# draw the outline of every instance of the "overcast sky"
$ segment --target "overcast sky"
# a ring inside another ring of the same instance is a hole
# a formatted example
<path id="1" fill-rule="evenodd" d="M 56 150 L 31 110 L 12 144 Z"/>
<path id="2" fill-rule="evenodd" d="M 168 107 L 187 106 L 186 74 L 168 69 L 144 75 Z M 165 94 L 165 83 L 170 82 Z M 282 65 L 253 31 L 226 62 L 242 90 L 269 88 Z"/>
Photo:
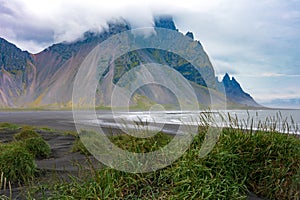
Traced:
<path id="1" fill-rule="evenodd" d="M 75 40 L 88 30 L 100 31 L 105 26 L 107 21 L 120 18 L 125 18 L 135 27 L 148 27 L 153 25 L 153 15 L 167 14 L 172 15 L 178 29 L 183 32 L 192 31 L 196 39 L 202 43 L 212 62 L 217 75 L 222 77 L 226 71 L 238 80 L 246 92 L 250 93 L 257 101 L 261 103 L 276 99 L 300 98 L 300 0 L 190 0 L 171 0 L 167 1 L 159 0 L 68 0 L 0 0 L 0 36 L 15 44 L 23 50 L 27 50 L 32 53 L 37 53 L 54 43 Z"/>

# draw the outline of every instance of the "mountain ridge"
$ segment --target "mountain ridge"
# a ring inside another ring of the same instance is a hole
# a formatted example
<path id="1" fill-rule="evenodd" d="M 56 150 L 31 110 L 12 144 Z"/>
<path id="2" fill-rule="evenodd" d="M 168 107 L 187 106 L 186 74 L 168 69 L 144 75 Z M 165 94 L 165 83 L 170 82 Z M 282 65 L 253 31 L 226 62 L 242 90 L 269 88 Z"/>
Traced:
<path id="1" fill-rule="evenodd" d="M 0 51 L 2 64 L 0 62 L 0 107 L 52 107 L 56 108 L 65 107 L 71 107 L 72 87 L 77 71 L 85 57 L 94 47 L 111 36 L 118 33 L 131 29 L 129 24 L 125 22 L 119 23 L 110 23 L 107 29 L 100 33 L 86 32 L 82 38 L 74 42 L 54 44 L 40 52 L 36 54 L 31 54 L 26 51 L 22 51 L 14 45 L 3 39 L 0 40 Z M 109 97 L 117 81 L 117 76 L 121 77 L 126 71 L 140 64 L 152 61 L 165 63 L 177 70 L 187 79 L 195 84 L 194 90 L 205 92 L 197 86 L 207 87 L 207 86 L 202 76 L 208 76 L 210 81 L 209 85 L 217 92 L 224 93 L 221 89 L 223 84 L 225 87 L 225 93 L 228 97 L 226 101 L 240 105 L 249 106 L 260 107 L 249 94 L 244 92 L 237 81 L 233 78 L 228 80 L 228 74 L 225 75 L 222 82 L 215 81 L 213 68 L 206 53 L 203 49 L 199 41 L 195 41 L 201 48 L 203 52 L 203 64 L 200 74 L 192 65 L 181 58 L 171 53 L 154 49 L 147 49 L 128 53 L 122 57 L 115 60 L 114 66 L 110 69 L 112 74 L 103 80 L 104 85 L 99 87 L 99 93 L 97 97 L 97 105 L 107 106 L 110 102 Z M 171 17 L 157 17 L 155 20 L 155 27 L 166 28 L 177 31 L 174 21 Z M 209 106 L 207 100 L 201 102 L 202 99 L 208 99 L 202 95 L 197 94 L 199 102 Z M 11 64 L 7 61 L 6 57 L 12 58 L 17 64 Z M 146 89 L 152 94 L 158 91 L 157 86 L 156 89 Z M 193 39 L 194 37 L 192 32 L 187 32 L 186 36 Z M 161 96 L 167 95 L 167 92 L 162 89 L 159 93 Z M 144 91 L 140 91 L 137 95 L 144 96 L 148 94 Z M 132 58 L 136 62 L 124 62 L 127 61 L 132 61 Z M 166 96 L 161 99 L 168 99 Z"/>

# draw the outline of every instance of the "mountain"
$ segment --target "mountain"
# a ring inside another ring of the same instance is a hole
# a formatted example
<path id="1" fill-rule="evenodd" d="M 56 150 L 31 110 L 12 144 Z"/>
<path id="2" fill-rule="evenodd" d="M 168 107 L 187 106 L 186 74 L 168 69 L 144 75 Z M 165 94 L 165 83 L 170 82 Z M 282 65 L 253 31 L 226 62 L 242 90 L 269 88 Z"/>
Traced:
<path id="1" fill-rule="evenodd" d="M 155 27 L 159 28 L 163 28 L 173 30 L 179 31 L 176 28 L 175 24 L 171 16 L 162 16 L 164 17 L 158 16 L 160 17 L 155 17 Z"/>
<path id="2" fill-rule="evenodd" d="M 260 107 L 260 106 L 248 93 L 244 92 L 240 85 L 234 77 L 233 76 L 231 80 L 230 78 L 228 74 L 229 73 L 226 73 L 221 83 L 224 87 L 226 95 L 227 98 L 231 101 L 235 103 L 247 106 L 254 107 Z"/>
<path id="3" fill-rule="evenodd" d="M 72 103 L 72 97 L 73 85 L 78 69 L 85 58 L 97 45 L 113 35 L 131 29 L 130 25 L 125 21 L 118 21 L 120 22 L 108 23 L 108 28 L 100 33 L 86 32 L 83 37 L 74 42 L 54 44 L 38 54 L 31 54 L 26 51 L 22 51 L 17 47 L 4 39 L 0 38 L 0 107 L 51 107 L 55 108 L 66 107 L 71 107 Z M 199 55 L 201 55 L 199 62 L 201 66 L 198 70 L 190 63 L 176 54 L 164 50 L 147 48 L 129 52 L 116 59 L 109 67 L 101 79 L 97 89 L 96 98 L 96 102 L 97 106 L 110 106 L 112 92 L 116 84 L 125 73 L 137 66 L 148 63 L 158 63 L 167 65 L 176 70 L 190 82 L 197 96 L 200 106 L 209 106 L 213 97 L 215 105 L 225 101 L 232 106 L 249 106 L 260 107 L 249 94 L 245 93 L 235 79 L 230 80 L 227 73 L 222 82 L 216 81 L 213 67 L 207 55 L 199 41 L 194 41 L 193 46 L 188 50 L 193 51 L 197 50 Z M 131 105 L 152 104 L 156 102 L 164 104 L 178 104 L 174 98 L 174 94 L 164 87 L 157 85 L 148 85 L 137 90 L 132 98 Z M 177 31 L 175 24 L 172 17 L 155 17 L 155 27 L 164 28 Z M 186 36 L 194 40 L 193 32 L 187 32 Z M 223 85 L 226 90 L 221 90 Z"/>

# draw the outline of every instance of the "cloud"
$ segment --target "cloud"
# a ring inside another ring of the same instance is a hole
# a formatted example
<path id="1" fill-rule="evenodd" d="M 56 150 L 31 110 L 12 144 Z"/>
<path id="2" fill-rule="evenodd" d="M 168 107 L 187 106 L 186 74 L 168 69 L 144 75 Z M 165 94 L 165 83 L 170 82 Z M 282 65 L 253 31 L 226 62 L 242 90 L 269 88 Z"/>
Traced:
<path id="1" fill-rule="evenodd" d="M 242 87 L 245 91 L 249 93 L 259 102 L 265 102 L 274 99 L 278 98 L 282 99 L 293 98 L 300 98 L 299 88 L 300 82 L 299 75 L 272 75 L 264 76 L 267 74 L 261 73 L 263 74 L 251 75 L 235 75 L 236 79 L 240 82 Z"/>
<path id="2" fill-rule="evenodd" d="M 23 49 L 27 49 L 36 54 L 30 46 L 22 46 L 25 42 L 20 43 L 21 40 L 34 40 L 38 42 L 56 43 L 64 41 L 72 41 L 82 36 L 84 32 L 89 30 L 100 31 L 107 26 L 107 21 L 123 18 L 130 22 L 133 27 L 149 27 L 153 26 L 153 13 L 164 14 L 173 14 L 179 9 L 189 9 L 199 1 L 192 1 L 188 5 L 180 0 L 170 1 L 160 1 L 156 0 L 152 1 L 148 0 L 142 2 L 135 0 L 124 1 L 116 0 L 105 1 L 89 0 L 82 1 L 78 0 L 46 0 L 42 1 L 36 0 L 0 0 L 0 23 L 1 25 L 0 36 L 17 43 Z M 46 47 L 42 44 L 40 50 Z"/>
<path id="3" fill-rule="evenodd" d="M 263 73 L 259 76 L 266 77 L 288 77 L 286 78 L 291 77 L 300 77 L 300 74 L 288 74 L 290 75 L 286 74 L 279 73 L 269 72 L 265 72 L 267 73 Z"/>
<path id="4" fill-rule="evenodd" d="M 107 26 L 107 21 L 123 18 L 129 21 L 134 28 L 153 26 L 153 15 L 166 14 L 173 15 L 177 27 L 183 32 L 192 31 L 196 39 L 200 41 L 207 52 L 216 70 L 216 74 L 220 76 L 226 72 L 235 76 L 248 91 L 256 97 L 261 99 L 274 95 L 272 87 L 284 92 L 296 82 L 299 86 L 298 76 L 300 72 L 300 62 L 298 58 L 300 54 L 300 5 L 299 0 L 288 1 L 276 0 L 263 0 L 259 1 L 243 0 L 216 0 L 212 1 L 200 0 L 183 1 L 179 0 L 146 0 L 142 1 L 134 0 L 111 0 L 107 1 L 89 0 L 82 1 L 78 0 L 0 0 L 0 36 L 14 43 L 23 50 L 28 50 L 33 53 L 37 53 L 52 44 L 64 41 L 71 41 L 81 37 L 86 30 L 100 31 Z M 278 81 L 283 81 L 288 77 L 295 82 L 288 81 L 290 85 L 276 83 L 277 78 L 282 78 Z M 300 93 L 293 90 L 296 96 Z"/>
<path id="5" fill-rule="evenodd" d="M 261 72 L 258 74 L 253 73 L 247 74 L 246 73 L 240 74 L 237 75 L 244 77 L 249 77 L 264 78 L 264 77 L 266 78 L 270 78 L 274 77 L 275 78 L 277 77 L 289 79 L 287 78 L 299 78 L 300 76 L 300 74 L 287 74 L 272 72 Z"/>
<path id="6" fill-rule="evenodd" d="M 48 39 L 48 42 L 60 42 L 64 40 L 71 41 L 81 36 L 83 32 L 91 29 L 100 31 L 105 27 L 108 20 L 121 17 L 127 19 L 135 27 L 153 26 L 153 14 L 173 14 L 180 28 L 187 29 L 197 32 L 196 38 L 205 41 L 207 49 L 217 55 L 221 55 L 242 52 L 243 48 L 251 49 L 256 41 L 260 41 L 263 45 L 270 42 L 269 32 L 275 27 L 276 33 L 282 36 L 293 33 L 293 29 L 286 31 L 277 23 L 270 23 L 279 19 L 290 20 L 298 17 L 298 13 L 295 9 L 288 13 L 282 7 L 286 7 L 284 3 L 278 3 L 280 0 L 266 0 L 259 3 L 248 0 L 228 0 L 204 1 L 194 0 L 186 2 L 178 0 L 169 1 L 157 0 L 147 0 L 142 2 L 135 0 L 119 1 L 121 0 L 100 1 L 84 0 L 86 1 L 74 0 L 46 0 L 42 1 L 36 0 L 0 0 L 1 22 L 2 27 L 15 32 L 11 37 L 15 39 L 19 39 L 29 40 L 39 37 L 39 41 Z M 1 30 L 1 35 L 9 37 L 5 32 Z M 275 17 L 272 21 L 269 20 Z"/>
<path id="7" fill-rule="evenodd" d="M 238 74 L 238 72 L 232 65 L 232 63 L 220 60 L 211 60 L 212 63 L 214 67 L 215 73 L 217 76 L 222 77 L 223 77 L 225 73 L 229 73 L 230 75 L 234 75 Z"/>

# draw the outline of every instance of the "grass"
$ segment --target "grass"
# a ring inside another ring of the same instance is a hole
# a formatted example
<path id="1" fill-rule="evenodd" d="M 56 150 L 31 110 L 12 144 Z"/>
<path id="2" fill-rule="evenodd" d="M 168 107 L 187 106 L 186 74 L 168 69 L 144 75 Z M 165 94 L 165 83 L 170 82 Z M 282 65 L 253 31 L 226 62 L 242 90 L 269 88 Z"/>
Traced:
<path id="1" fill-rule="evenodd" d="M 30 138 L 34 138 L 41 137 L 37 132 L 30 127 L 26 127 L 24 128 L 18 133 L 14 135 L 14 139 L 17 141 L 20 141 L 25 140 Z"/>
<path id="2" fill-rule="evenodd" d="M 79 152 L 85 155 L 90 156 L 91 154 L 84 145 L 80 139 L 80 137 L 77 137 L 75 141 L 74 140 L 73 145 L 71 151 L 74 152 Z"/>
<path id="3" fill-rule="evenodd" d="M 50 146 L 43 138 L 39 137 L 34 137 L 23 140 L 21 145 L 24 146 L 27 151 L 32 154 L 34 158 L 38 159 L 42 159 L 47 158 L 50 156 L 51 152 Z"/>
<path id="4" fill-rule="evenodd" d="M 109 136 L 109 139 L 117 146 L 124 150 L 131 152 L 144 153 L 154 151 L 159 149 L 166 145 L 171 141 L 172 137 L 172 136 L 160 132 L 153 137 L 151 137 L 147 139 L 134 137 L 130 135 L 124 134 Z M 76 139 L 73 144 L 72 148 L 72 152 L 79 152 L 85 155 L 91 155 L 91 154 L 87 149 L 83 143 L 79 136 L 77 136 Z M 82 131 L 79 135 L 85 134 L 89 134 L 88 131 Z M 92 137 L 91 144 L 95 142 L 93 138 Z"/>
<path id="5" fill-rule="evenodd" d="M 228 128 L 224 128 L 214 149 L 204 158 L 199 158 L 199 151 L 207 130 L 206 126 L 199 127 L 199 133 L 186 153 L 169 167 L 149 173 L 139 174 L 135 174 L 123 172 L 108 168 L 97 170 L 91 170 L 92 177 L 80 180 L 76 179 L 70 183 L 57 184 L 51 191 L 53 200 L 68 197 L 76 199 L 181 199 L 246 199 L 246 195 L 250 191 L 260 196 L 270 199 L 300 199 L 300 141 L 297 135 L 290 135 L 277 132 L 273 120 L 271 128 L 267 123 L 260 125 L 262 130 L 255 128 L 251 125 L 246 124 L 237 126 L 236 118 L 231 117 L 231 122 L 232 126 Z M 155 138 L 145 139 L 139 139 L 126 135 L 111 136 L 110 140 L 120 147 L 133 152 L 146 152 L 154 150 L 168 143 L 171 138 L 167 135 L 160 133 Z"/>
<path id="6" fill-rule="evenodd" d="M 300 141 L 294 136 L 284 135 L 279 133 L 273 132 L 272 133 L 259 131 L 251 134 L 245 134 L 244 131 L 237 131 L 233 129 L 224 129 L 223 133 L 218 144 L 210 155 L 204 158 L 204 162 L 211 163 L 209 167 L 229 177 L 234 177 L 237 182 L 243 183 L 247 188 L 249 190 L 264 197 L 271 199 L 288 199 L 292 197 L 299 198 L 299 182 L 294 181 L 299 178 L 300 162 Z"/>
<path id="7" fill-rule="evenodd" d="M 31 127 L 25 126 L 19 132 L 14 135 L 14 140 L 10 142 L 6 143 L 0 143 L 0 172 L 3 172 L 6 178 L 13 183 L 28 183 L 35 175 L 37 171 L 35 159 L 40 159 L 49 157 L 51 150 L 49 144 Z M 9 125 L 5 125 L 7 131 L 12 129 L 10 128 L 15 126 L 13 125 Z"/>
<path id="8" fill-rule="evenodd" d="M 0 194 L 0 198 L 1 200 L 12 199 L 12 191 L 11 182 L 6 180 L 8 179 L 5 176 L 4 178 L 4 174 L 2 171 L 0 174 L 0 191 L 2 191 L 2 194 Z M 9 194 L 9 198 L 6 194 L 8 190 Z"/>
<path id="9" fill-rule="evenodd" d="M 291 134 L 283 134 L 276 131 L 292 130 L 297 128 L 295 124 L 288 124 L 287 120 L 283 119 L 279 116 L 254 125 L 252 118 L 240 123 L 235 116 L 222 116 L 227 123 L 228 127 L 223 129 L 213 150 L 204 158 L 198 156 L 208 129 L 205 122 L 199 126 L 199 131 L 189 148 L 181 157 L 168 167 L 150 173 L 128 173 L 109 168 L 95 169 L 91 166 L 87 176 L 78 177 L 70 175 L 70 180 L 66 182 L 54 182 L 48 185 L 37 186 L 32 189 L 32 193 L 27 194 L 32 197 L 36 193 L 46 194 L 43 199 L 246 199 L 249 191 L 269 199 L 300 199 L 300 143 L 299 136 Z M 108 137 L 112 142 L 121 148 L 133 152 L 146 152 L 153 151 L 162 147 L 169 143 L 172 137 L 163 133 L 159 133 L 153 137 L 144 139 L 125 135 L 115 135 Z M 77 136 L 73 146 L 73 151 L 78 151 L 88 155 L 90 154 Z M 10 174 L 0 167 L 1 171 L 11 180 Z M 5 144 L 0 144 L 0 156 L 5 148 Z M 82 135 L 89 133 L 83 131 Z M 29 151 L 23 148 L 23 152 Z"/>
<path id="10" fill-rule="evenodd" d="M 6 122 L 0 122 L 0 130 L 4 130 L 2 129 L 9 130 L 16 130 L 20 128 L 19 126 L 15 124 L 11 124 Z"/>
<path id="11" fill-rule="evenodd" d="M 11 181 L 12 182 L 27 182 L 33 177 L 37 170 L 36 171 L 36 166 L 35 164 L 33 155 L 28 152 L 27 149 L 18 143 L 9 143 L 11 144 L 6 144 L 1 146 L 0 161 L 0 171 L 4 173 L 7 179 Z"/>
<path id="12" fill-rule="evenodd" d="M 204 138 L 205 130 L 200 130 L 200 132 L 187 152 L 178 160 L 169 167 L 151 173 L 137 174 L 127 173 L 108 168 L 100 170 L 96 170 L 92 171 L 93 177 L 80 180 L 74 178 L 71 183 L 66 183 L 56 184 L 51 192 L 53 199 L 59 199 L 69 197 L 75 199 L 94 199 L 98 198 L 103 199 L 153 199 L 245 199 L 248 190 L 270 199 L 297 199 L 299 196 L 299 184 L 298 186 L 300 160 L 299 149 L 300 145 L 299 140 L 294 136 L 284 135 L 279 133 L 261 132 L 259 131 L 251 134 L 247 134 L 243 131 L 239 131 L 229 128 L 224 130 L 217 144 L 211 153 L 203 159 L 198 156 L 201 144 Z M 121 140 L 124 141 L 124 147 L 128 145 L 127 140 Z M 117 137 L 119 141 L 120 136 Z"/>

